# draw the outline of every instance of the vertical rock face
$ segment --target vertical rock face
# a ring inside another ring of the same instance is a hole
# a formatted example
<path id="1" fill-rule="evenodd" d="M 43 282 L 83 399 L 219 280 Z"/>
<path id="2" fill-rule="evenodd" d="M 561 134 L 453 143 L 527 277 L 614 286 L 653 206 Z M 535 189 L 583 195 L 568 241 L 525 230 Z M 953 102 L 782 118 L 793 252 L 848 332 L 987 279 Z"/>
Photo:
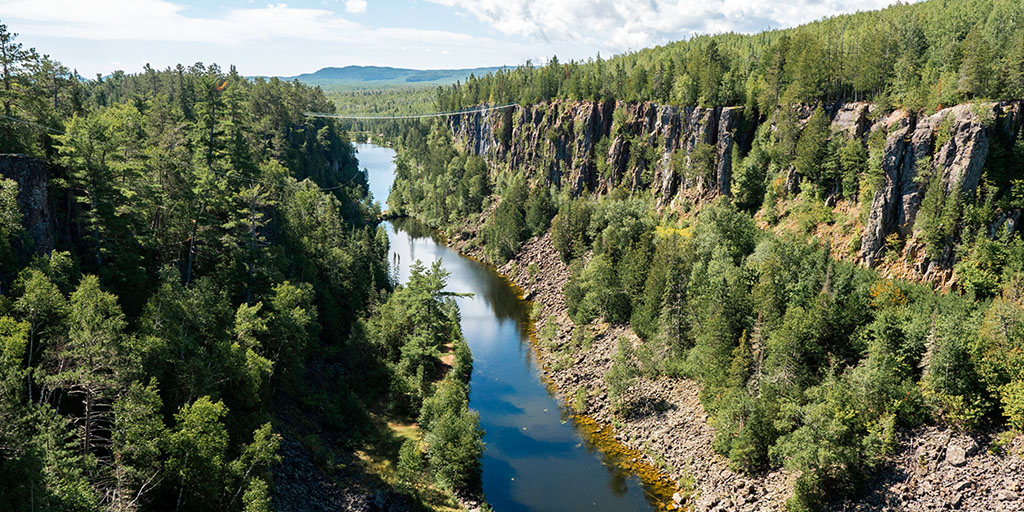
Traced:
<path id="1" fill-rule="evenodd" d="M 650 103 L 571 101 L 554 101 L 549 103 L 450 117 L 448 123 L 457 144 L 469 153 L 486 157 L 493 168 L 514 168 L 524 171 L 531 178 L 567 187 L 576 196 L 588 190 L 605 191 L 622 185 L 631 189 L 652 188 L 662 204 L 670 202 L 680 191 L 691 190 L 706 196 L 729 193 L 732 150 L 742 114 L 741 107 L 717 108 L 676 107 Z M 713 176 L 688 179 L 673 164 L 673 155 L 684 151 L 684 162 L 689 162 L 689 155 L 699 143 L 714 147 Z"/>
<path id="2" fill-rule="evenodd" d="M 905 112 L 899 112 L 885 118 L 871 129 L 878 130 L 887 130 L 882 167 L 884 183 L 873 199 L 861 245 L 862 256 L 869 264 L 880 255 L 885 243 L 885 238 L 899 226 L 899 218 L 905 218 L 905 212 L 902 207 L 904 192 L 917 193 L 912 188 L 916 165 L 916 160 L 911 137 L 914 133 L 916 120 L 913 115 Z"/>
<path id="3" fill-rule="evenodd" d="M 871 126 L 868 116 L 874 109 L 874 105 L 866 102 L 856 102 L 854 103 L 847 103 L 839 105 L 834 114 L 831 124 L 833 131 L 841 133 L 850 138 L 859 138 L 863 137 Z"/>
<path id="4" fill-rule="evenodd" d="M 885 238 L 891 234 L 898 233 L 905 237 L 912 234 L 924 194 L 932 180 L 941 179 L 947 195 L 958 194 L 973 196 L 979 184 L 992 141 L 998 137 L 1015 141 L 1020 131 L 1020 102 L 970 105 L 966 104 L 944 109 L 930 116 L 919 118 L 913 113 L 898 111 L 877 122 L 870 130 L 884 129 L 888 132 L 882 163 L 884 183 L 874 196 L 861 244 L 861 258 L 870 265 L 884 252 Z"/>
<path id="5" fill-rule="evenodd" d="M 17 202 L 22 215 L 22 222 L 32 242 L 32 247 L 25 247 L 26 251 L 36 254 L 47 254 L 54 249 L 54 240 L 48 196 L 48 187 L 49 174 L 46 164 L 41 160 L 22 155 L 8 154 L 0 154 L 0 176 L 13 180 L 18 183 Z"/>
<path id="6" fill-rule="evenodd" d="M 740 141 L 749 141 L 754 127 L 744 126 L 742 107 L 684 107 L 631 102 L 553 101 L 549 103 L 451 117 L 448 122 L 457 144 L 472 154 L 484 156 L 494 170 L 514 169 L 532 179 L 565 187 L 575 196 L 588 191 L 604 192 L 617 187 L 651 190 L 662 207 L 681 195 L 703 199 L 731 193 L 733 147 Z M 992 142 L 998 140 L 1005 145 L 1020 138 L 1022 102 L 1011 102 L 957 105 L 927 116 L 899 109 L 881 117 L 874 103 L 858 102 L 825 106 L 834 134 L 864 140 L 874 131 L 885 130 L 885 143 L 881 160 L 884 182 L 873 198 L 861 240 L 860 259 L 872 266 L 885 251 L 886 237 L 897 232 L 903 239 L 914 235 L 917 215 L 931 180 L 942 179 L 947 194 L 961 193 L 971 196 L 976 192 Z M 693 151 L 702 145 L 709 145 L 714 158 L 710 168 L 693 170 Z M 1019 229 L 1021 212 L 1010 212 L 999 215 L 1000 229 Z M 809 118 L 815 107 L 802 104 L 796 112 L 801 125 Z M 797 192 L 800 176 L 790 168 L 786 188 Z"/>

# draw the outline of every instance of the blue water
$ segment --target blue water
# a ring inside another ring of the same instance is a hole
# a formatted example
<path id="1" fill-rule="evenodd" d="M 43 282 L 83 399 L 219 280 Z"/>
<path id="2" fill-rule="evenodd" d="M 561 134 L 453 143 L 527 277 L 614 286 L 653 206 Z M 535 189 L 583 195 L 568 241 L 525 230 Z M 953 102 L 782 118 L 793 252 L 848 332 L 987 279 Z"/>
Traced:
<path id="1" fill-rule="evenodd" d="M 518 298 L 512 288 L 490 267 L 461 256 L 435 239 L 431 231 L 413 219 L 402 219 L 386 225 L 391 248 L 391 260 L 402 283 L 408 279 L 409 266 L 418 259 L 427 264 L 440 259 L 449 274 L 448 291 L 474 294 L 457 300 L 460 308 L 462 329 L 473 354 L 474 365 L 470 383 L 469 407 L 479 413 L 486 447 L 483 459 L 483 489 L 487 502 L 498 512 L 523 511 L 616 511 L 653 510 L 638 479 L 619 470 L 584 440 L 543 384 L 535 355 L 530 345 L 528 329 L 528 304 Z M 363 144 L 358 146 L 360 165 L 368 169 L 371 194 L 383 204 L 394 176 L 393 149 Z"/>

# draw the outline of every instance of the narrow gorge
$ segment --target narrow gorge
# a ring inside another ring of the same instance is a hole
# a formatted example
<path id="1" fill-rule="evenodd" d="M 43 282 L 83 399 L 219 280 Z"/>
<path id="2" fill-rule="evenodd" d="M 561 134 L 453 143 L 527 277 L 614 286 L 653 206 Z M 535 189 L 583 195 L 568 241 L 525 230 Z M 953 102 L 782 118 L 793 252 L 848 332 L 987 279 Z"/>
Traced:
<path id="1" fill-rule="evenodd" d="M 617 187 L 653 192 L 661 209 L 684 203 L 699 204 L 720 195 L 731 195 L 733 158 L 748 153 L 759 121 L 745 116 L 743 107 L 712 108 L 660 106 L 655 103 L 555 101 L 545 104 L 451 117 L 447 124 L 457 145 L 468 153 L 484 157 L 490 166 L 492 177 L 505 170 L 566 189 L 575 197 L 585 193 L 605 193 Z M 1021 139 L 1024 101 L 962 104 L 928 115 L 902 110 L 883 112 L 874 104 L 865 102 L 824 105 L 832 133 L 865 142 L 875 131 L 884 134 L 884 150 L 880 156 L 885 183 L 869 198 L 867 222 L 855 233 L 855 260 L 871 267 L 886 253 L 886 238 L 894 234 L 911 241 L 904 248 L 913 261 L 914 278 L 947 285 L 956 256 L 950 248 L 937 258 L 924 258 L 920 243 L 915 243 L 917 213 L 932 180 L 940 180 L 947 196 L 974 197 L 991 147 L 996 143 L 1008 148 Z M 1018 208 L 1000 212 L 990 226 L 991 235 L 1020 233 L 1022 209 Z M 792 195 L 800 191 L 800 176 L 791 170 L 783 188 Z M 805 125 L 815 109 L 810 106 L 792 107 L 800 124 Z M 774 117 L 761 121 L 774 130 Z"/>
<path id="2" fill-rule="evenodd" d="M 650 103 L 554 101 L 546 104 L 452 117 L 447 124 L 456 146 L 468 154 L 484 157 L 493 181 L 505 175 L 521 175 L 534 182 L 559 187 L 573 196 L 600 195 L 621 187 L 637 193 L 650 190 L 662 215 L 683 210 L 694 216 L 717 196 L 730 196 L 734 159 L 746 157 L 759 126 L 738 107 L 710 108 L 660 106 Z M 628 326 L 600 322 L 590 331 L 591 340 L 581 347 L 563 293 L 572 273 L 552 244 L 551 233 L 529 239 L 501 269 L 534 301 L 538 333 L 547 332 L 535 345 L 563 403 L 570 407 L 586 395 L 586 405 L 577 409 L 614 428 L 616 438 L 664 465 L 675 480 L 692 483 L 692 504 L 696 510 L 784 510 L 796 476 L 780 468 L 751 474 L 737 471 L 714 449 L 716 433 L 700 400 L 701 386 L 692 380 L 667 377 L 643 378 L 630 389 L 632 401 L 646 404 L 626 417 L 616 414 L 609 398 L 605 377 L 614 363 L 617 339 L 626 338 L 637 347 L 644 343 Z M 864 209 L 867 218 L 845 242 L 860 249 L 834 254 L 866 267 L 879 266 L 888 251 L 900 251 L 907 268 L 899 275 L 947 289 L 957 286 L 953 268 L 957 256 L 950 248 L 940 257 L 926 258 L 917 219 L 926 190 L 940 187 L 946 197 L 974 197 L 992 147 L 1011 147 L 1022 135 L 1021 101 L 957 105 L 929 115 L 900 110 L 882 112 L 870 102 L 827 106 L 830 133 L 867 144 L 872 134 L 882 141 L 881 166 L 885 179 L 864 205 L 846 199 L 847 207 Z M 933 425 L 902 431 L 892 462 L 877 474 L 863 497 L 831 506 L 836 510 L 926 510 L 952 508 L 971 510 L 1012 510 L 1024 506 L 1023 462 L 1018 455 L 1005 455 L 992 434 L 966 434 L 948 426 Z M 453 246 L 478 258 L 489 259 L 480 242 L 488 212 L 448 231 Z M 1000 211 L 990 226 L 991 237 L 1020 233 L 1021 209 Z M 800 193 L 800 177 L 791 169 L 782 186 L 789 195 Z M 802 128 L 815 110 L 810 107 L 793 108 Z M 689 172 L 698 158 L 706 159 L 703 173 Z M 832 191 L 825 204 L 838 209 L 840 200 Z M 898 249 L 890 246 L 894 235 L 908 242 Z M 775 131 L 773 119 L 765 119 L 766 129 Z"/>

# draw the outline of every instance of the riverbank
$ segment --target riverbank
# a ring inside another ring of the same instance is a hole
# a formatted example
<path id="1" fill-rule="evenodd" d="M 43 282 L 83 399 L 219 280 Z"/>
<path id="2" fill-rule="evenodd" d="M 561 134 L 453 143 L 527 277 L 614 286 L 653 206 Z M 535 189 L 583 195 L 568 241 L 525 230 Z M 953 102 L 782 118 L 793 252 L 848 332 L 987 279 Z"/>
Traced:
<path id="1" fill-rule="evenodd" d="M 562 291 L 570 275 L 568 267 L 562 262 L 552 244 L 549 233 L 526 242 L 508 263 L 497 269 L 525 292 L 525 296 L 535 304 L 536 329 L 541 335 L 535 345 L 541 356 L 544 374 L 552 383 L 560 400 L 569 407 L 579 407 L 579 396 L 587 396 L 581 412 L 613 430 L 615 439 L 632 449 L 644 454 L 649 463 L 662 467 L 674 482 L 693 487 L 680 495 L 690 494 L 689 504 L 697 510 L 781 511 L 790 485 L 787 475 L 780 471 L 773 471 L 753 478 L 730 470 L 725 459 L 713 451 L 714 432 L 699 401 L 699 387 L 692 381 L 667 378 L 642 379 L 630 389 L 633 403 L 638 405 L 628 417 L 616 417 L 612 412 L 604 377 L 612 362 L 617 340 L 623 336 L 637 344 L 640 340 L 627 325 L 598 324 L 588 334 L 589 341 L 580 346 L 572 341 L 573 323 L 569 316 Z M 452 237 L 450 241 L 458 249 L 478 258 L 484 258 L 482 251 L 473 243 L 475 230 L 470 228 Z"/>
<path id="2" fill-rule="evenodd" d="M 536 347 L 542 360 L 544 375 L 550 380 L 561 402 L 571 407 L 580 407 L 585 414 L 614 429 L 614 437 L 629 447 L 643 452 L 651 463 L 660 464 L 676 482 L 692 483 L 692 507 L 698 511 L 781 511 L 790 493 L 795 476 L 779 469 L 750 476 L 730 469 L 727 460 L 712 449 L 715 433 L 699 400 L 700 387 L 691 380 L 666 378 L 642 379 L 628 391 L 638 411 L 623 419 L 612 414 L 603 377 L 611 365 L 617 339 L 623 335 L 636 344 L 640 341 L 627 325 L 595 324 L 582 344 L 572 341 L 573 324 L 568 315 L 562 290 L 570 274 L 546 234 L 527 241 L 511 260 L 497 269 L 523 290 L 525 297 L 534 302 L 539 338 Z M 863 498 L 833 505 L 829 510 L 844 511 L 890 510 L 1024 510 L 1024 442 L 1019 437 L 1001 442 L 993 433 L 970 436 L 943 426 L 927 426 L 900 434 L 898 447 L 889 465 L 872 479 Z M 486 216 L 471 220 L 448 240 L 460 252 L 487 261 L 479 245 L 479 229 Z"/>

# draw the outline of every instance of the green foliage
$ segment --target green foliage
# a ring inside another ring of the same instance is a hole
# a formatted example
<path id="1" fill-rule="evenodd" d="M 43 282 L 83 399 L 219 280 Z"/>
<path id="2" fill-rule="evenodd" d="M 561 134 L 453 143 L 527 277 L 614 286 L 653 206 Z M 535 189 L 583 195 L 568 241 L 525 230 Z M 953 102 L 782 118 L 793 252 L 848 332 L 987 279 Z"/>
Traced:
<path id="1" fill-rule="evenodd" d="M 577 266 L 566 286 L 566 298 L 569 314 L 577 324 L 586 324 L 600 316 L 611 323 L 625 323 L 630 319 L 630 299 L 623 288 L 610 258 L 603 253 L 594 257 L 581 268 Z"/>
<path id="2" fill-rule="evenodd" d="M 824 201 L 819 198 L 815 185 L 806 181 L 801 186 L 801 191 L 793 208 L 792 213 L 796 221 L 799 232 L 806 234 L 812 233 L 816 227 L 826 224 L 830 224 L 834 222 L 834 213 L 832 209 L 826 205 Z"/>
<path id="3" fill-rule="evenodd" d="M 553 245 L 563 261 L 568 262 L 584 255 L 590 247 L 591 241 L 589 233 L 592 211 L 592 206 L 583 198 L 565 201 L 552 221 L 551 236 Z"/>
<path id="4" fill-rule="evenodd" d="M 525 65 L 471 78 L 464 83 L 441 87 L 436 97 L 441 110 L 454 110 L 484 103 L 536 103 L 553 99 L 649 101 L 687 105 L 713 106 L 750 105 L 767 114 L 780 104 L 851 100 L 895 101 L 911 109 L 955 103 L 974 98 L 1013 99 L 1020 97 L 1023 30 L 1019 23 L 993 23 L 990 19 L 1015 19 L 1021 8 L 1011 0 L 984 0 L 967 7 L 934 0 L 879 10 L 832 17 L 785 30 L 774 30 L 748 35 L 732 33 L 702 36 L 604 59 L 599 56 L 581 61 L 560 62 L 555 58 L 546 66 Z"/>
<path id="5" fill-rule="evenodd" d="M 715 150 L 714 146 L 704 143 L 697 143 L 689 153 L 682 174 L 687 180 L 691 182 L 704 184 L 705 188 L 712 187 L 711 181 L 714 175 Z"/>
<path id="6" fill-rule="evenodd" d="M 947 185 L 940 176 L 935 176 L 929 181 L 918 215 L 917 224 L 922 232 L 921 237 L 925 245 L 926 254 L 931 258 L 937 259 L 942 258 L 945 251 L 952 246 L 954 236 L 958 234 L 964 203 L 959 182 L 951 185 L 952 192 L 948 192 Z"/>
<path id="7" fill-rule="evenodd" d="M 868 158 L 867 151 L 863 144 L 854 137 L 844 142 L 840 151 L 839 159 L 842 172 L 842 185 L 841 189 L 843 198 L 852 199 L 857 198 L 860 177 L 865 171 L 865 167 Z"/>
<path id="8" fill-rule="evenodd" d="M 408 412 L 418 410 L 431 393 L 431 383 L 439 378 L 442 370 L 440 358 L 442 346 L 449 344 L 458 345 L 461 335 L 454 303 L 447 299 L 451 294 L 444 291 L 448 275 L 438 260 L 428 269 L 417 260 L 410 268 L 410 276 L 407 284 L 397 289 L 379 309 L 371 321 L 371 338 L 377 341 L 380 352 L 394 374 L 391 384 L 390 407 L 398 411 Z M 458 359 L 460 375 L 468 371 L 467 354 L 463 353 Z"/>
<path id="9" fill-rule="evenodd" d="M 444 488 L 456 490 L 464 489 L 475 490 L 480 486 L 481 458 L 483 452 L 482 431 L 479 426 L 478 414 L 468 410 L 468 390 L 467 383 L 456 378 L 454 373 L 449 373 L 438 385 L 435 393 L 425 401 L 420 412 L 420 423 L 426 432 L 424 439 L 427 447 L 426 454 L 427 467 L 437 483 Z M 419 464 L 415 459 L 420 451 L 416 446 L 416 454 L 406 453 L 408 469 Z"/>
<path id="10" fill-rule="evenodd" d="M 627 409 L 628 403 L 627 392 L 640 373 L 640 369 L 634 359 L 634 352 L 631 341 L 624 337 L 620 337 L 617 342 L 617 346 L 612 363 L 604 378 L 608 391 L 608 396 L 614 411 L 621 412 Z"/>
<path id="11" fill-rule="evenodd" d="M 21 220 L 21 214 L 17 202 L 18 184 L 13 180 L 0 177 L 0 262 L 4 263 L 6 267 L 13 264 L 14 257 L 12 243 L 16 240 L 23 230 Z"/>
<path id="12" fill-rule="evenodd" d="M 794 165 L 796 170 L 803 178 L 820 187 L 826 176 L 823 166 L 827 155 L 828 146 L 827 142 L 829 135 L 829 120 L 822 107 L 818 106 L 810 117 L 801 133 L 796 146 Z"/>
<path id="13" fill-rule="evenodd" d="M 272 502 L 270 498 L 268 485 L 263 479 L 253 479 L 246 489 L 242 499 L 244 512 L 269 512 L 273 510 Z"/>
<path id="14" fill-rule="evenodd" d="M 484 244 L 491 258 L 496 261 L 506 261 L 514 256 L 523 240 L 531 233 L 527 225 L 525 208 L 528 195 L 525 183 L 521 180 L 515 180 L 503 193 L 502 200 L 486 223 L 483 228 L 483 238 Z"/>
<path id="15" fill-rule="evenodd" d="M 630 321 L 635 306 L 640 304 L 653 249 L 653 220 L 648 212 L 649 205 L 638 199 L 620 200 L 608 197 L 588 216 L 590 222 L 585 235 L 580 224 L 574 223 L 573 207 L 565 208 L 564 222 L 560 213 L 552 230 L 552 241 L 559 250 L 578 251 L 584 240 L 593 241 L 594 255 L 585 265 L 574 264 L 571 278 L 565 287 L 566 301 L 570 316 L 579 324 L 586 324 L 601 315 L 610 323 L 623 324 Z M 574 233 L 567 232 L 570 228 L 578 231 Z"/>
<path id="16" fill-rule="evenodd" d="M 528 233 L 532 236 L 537 236 L 542 234 L 547 231 L 552 219 L 557 212 L 553 203 L 550 190 L 545 187 L 538 186 L 531 189 L 525 207 L 525 220 Z"/>
<path id="17" fill-rule="evenodd" d="M 1024 381 L 1018 380 L 1005 385 L 1001 390 L 1003 413 L 1011 427 L 1019 431 L 1024 430 Z"/>
<path id="18" fill-rule="evenodd" d="M 416 440 L 410 439 L 406 439 L 402 444 L 400 448 L 397 463 L 397 471 L 399 479 L 409 485 L 414 485 L 419 482 L 425 469 L 425 464 L 423 454 L 419 444 Z"/>
<path id="19" fill-rule="evenodd" d="M 973 428 L 988 411 L 989 406 L 987 398 L 981 393 L 980 384 L 975 362 L 971 357 L 966 340 L 976 328 L 976 322 L 965 312 L 957 312 L 945 315 L 937 320 L 927 341 L 927 350 L 922 359 L 924 370 L 922 384 L 926 397 L 939 415 L 956 425 L 968 428 Z"/>
<path id="20" fill-rule="evenodd" d="M 742 159 L 733 157 L 734 165 L 733 182 L 731 188 L 736 206 L 747 211 L 756 211 L 761 205 L 764 198 L 768 168 L 770 161 L 768 153 L 763 149 L 759 130 L 758 138 L 750 152 Z"/>
<path id="21" fill-rule="evenodd" d="M 479 427 L 479 419 L 477 413 L 468 411 L 463 404 L 463 409 L 455 413 L 445 414 L 436 420 L 425 438 L 428 445 L 427 454 L 428 466 L 441 487 L 452 489 L 476 489 L 479 485 L 481 466 L 480 459 L 483 453 L 482 431 Z"/>
<path id="22" fill-rule="evenodd" d="M 0 120 L 0 152 L 25 152 L 48 161 L 52 215 L 57 224 L 56 251 L 30 261 L 11 257 L 10 248 L 28 249 L 10 180 L 0 183 L 0 354 L 0 444 L 7 448 L 0 462 L 0 495 L 17 510 L 266 510 L 270 506 L 267 468 L 278 461 L 268 400 L 276 393 L 311 395 L 311 387 L 355 405 L 343 430 L 331 431 L 343 444 L 364 427 L 359 412 L 388 388 L 388 367 L 357 319 L 369 316 L 369 307 L 390 289 L 386 243 L 375 226 L 365 224 L 376 213 L 366 200 L 366 181 L 345 133 L 332 121 L 304 116 L 304 112 L 333 110 L 321 91 L 295 83 L 242 77 L 234 70 L 199 64 L 84 81 L 50 59 L 22 49 L 5 27 L 0 26 L 6 88 L 0 95 L 5 113 L 52 129 Z M 318 368 L 317 379 L 303 379 L 308 366 Z M 471 172 L 486 175 L 481 160 Z"/>
<path id="23" fill-rule="evenodd" d="M 451 226 L 461 226 L 469 215 L 480 212 L 487 197 L 491 194 L 493 185 L 484 158 L 477 156 L 467 156 L 458 152 L 453 144 L 451 133 L 442 124 L 410 124 L 403 133 L 399 146 L 400 150 L 396 162 L 395 180 L 387 200 L 394 213 L 411 215 L 434 228 L 447 228 Z M 522 214 L 523 202 L 526 198 L 524 193 L 522 200 L 511 204 Z"/>
<path id="24" fill-rule="evenodd" d="M 222 422 L 227 410 L 221 401 L 213 402 L 206 396 L 197 399 L 194 403 L 184 405 L 175 416 L 176 427 L 167 438 L 167 450 L 170 455 L 168 467 L 177 488 L 178 502 L 194 510 L 216 510 L 215 504 L 207 498 L 219 495 L 220 480 L 223 476 L 228 439 L 228 434 Z"/>

